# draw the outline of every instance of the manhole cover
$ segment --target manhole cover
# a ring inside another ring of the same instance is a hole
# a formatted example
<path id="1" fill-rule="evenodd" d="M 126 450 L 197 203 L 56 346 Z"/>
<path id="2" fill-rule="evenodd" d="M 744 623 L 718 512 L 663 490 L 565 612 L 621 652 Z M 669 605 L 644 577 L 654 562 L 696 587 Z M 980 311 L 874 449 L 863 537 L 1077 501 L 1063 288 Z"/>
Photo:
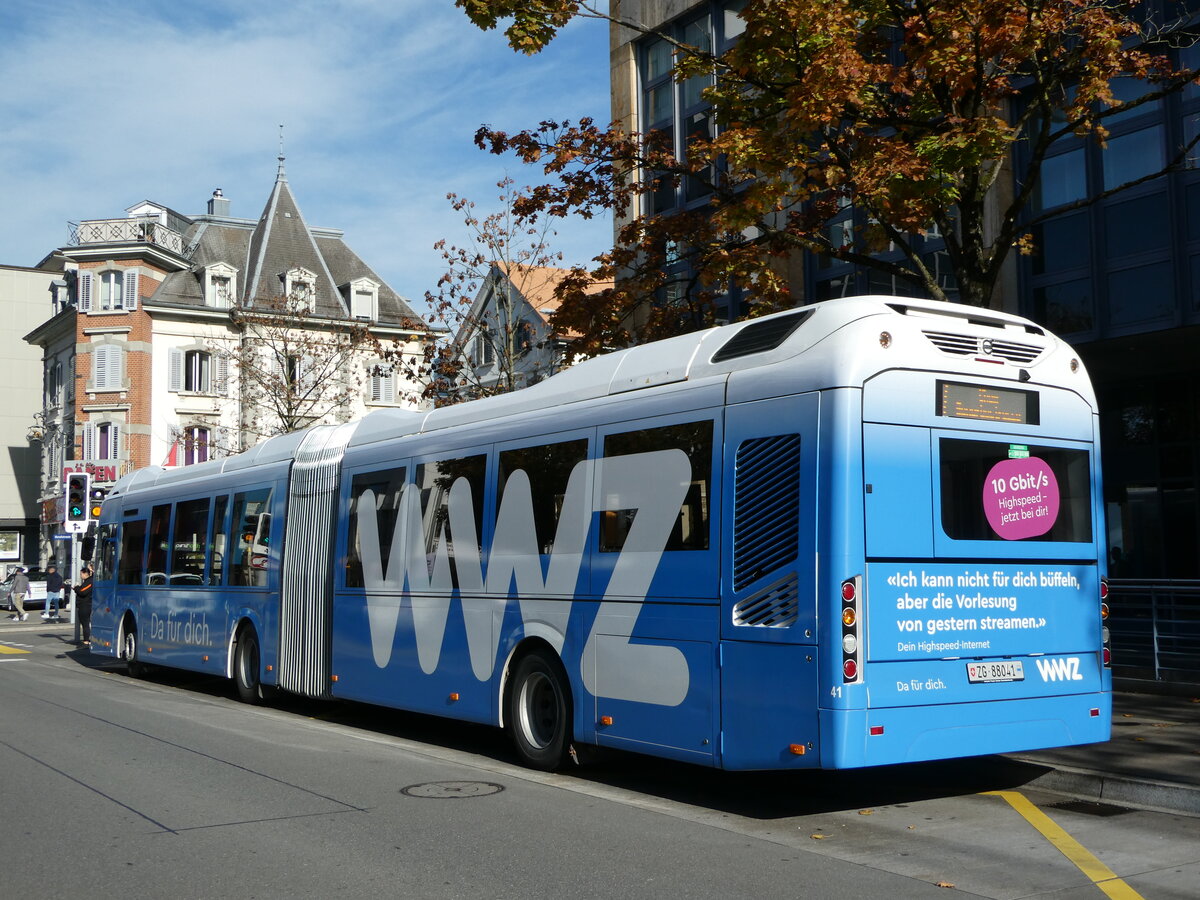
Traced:
<path id="1" fill-rule="evenodd" d="M 450 781 L 448 782 L 434 782 L 409 786 L 401 789 L 401 793 L 413 797 L 429 799 L 469 799 L 496 794 L 504 790 L 503 786 L 494 783 L 467 781 Z"/>

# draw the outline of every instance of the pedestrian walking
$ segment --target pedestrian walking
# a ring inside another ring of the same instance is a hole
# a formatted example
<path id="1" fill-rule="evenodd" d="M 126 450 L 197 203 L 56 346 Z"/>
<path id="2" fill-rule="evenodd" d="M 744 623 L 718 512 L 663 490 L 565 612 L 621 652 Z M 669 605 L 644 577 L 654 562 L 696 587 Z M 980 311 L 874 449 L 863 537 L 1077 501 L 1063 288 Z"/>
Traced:
<path id="1" fill-rule="evenodd" d="M 25 621 L 28 617 L 24 607 L 24 601 L 29 591 L 30 583 L 24 569 L 18 567 L 12 583 L 11 599 L 16 613 L 11 618 L 17 621 Z"/>
<path id="2" fill-rule="evenodd" d="M 51 563 L 47 566 L 46 583 L 47 596 L 45 609 L 42 615 L 43 620 L 54 620 L 58 619 L 62 598 L 62 593 L 64 581 L 55 564 Z"/>
<path id="3" fill-rule="evenodd" d="M 92 569 L 85 565 L 81 570 L 82 581 L 74 588 L 77 619 L 81 626 L 82 644 L 90 647 L 90 624 L 92 609 Z"/>

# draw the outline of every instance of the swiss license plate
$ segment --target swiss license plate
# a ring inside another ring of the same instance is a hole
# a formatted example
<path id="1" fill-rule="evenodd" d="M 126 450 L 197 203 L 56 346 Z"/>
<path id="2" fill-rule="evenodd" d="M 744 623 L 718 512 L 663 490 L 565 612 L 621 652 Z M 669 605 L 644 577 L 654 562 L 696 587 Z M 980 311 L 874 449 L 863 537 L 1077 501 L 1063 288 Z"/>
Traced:
<path id="1" fill-rule="evenodd" d="M 971 662 L 966 665 L 969 683 L 986 683 L 1024 681 L 1023 665 L 1021 661 L 1000 661 L 998 662 Z"/>

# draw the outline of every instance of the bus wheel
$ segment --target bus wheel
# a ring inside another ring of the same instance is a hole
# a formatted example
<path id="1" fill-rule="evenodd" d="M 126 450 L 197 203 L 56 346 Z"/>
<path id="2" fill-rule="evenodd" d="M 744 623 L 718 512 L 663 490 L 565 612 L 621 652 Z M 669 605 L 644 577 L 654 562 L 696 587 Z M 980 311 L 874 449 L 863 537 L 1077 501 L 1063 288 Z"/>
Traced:
<path id="1" fill-rule="evenodd" d="M 571 741 L 572 706 L 568 680 L 557 659 L 544 651 L 534 651 L 520 660 L 516 667 L 508 697 L 507 719 L 518 755 L 527 767 L 547 771 L 554 771 L 562 767 L 567 760 Z"/>
<path id="2" fill-rule="evenodd" d="M 260 680 L 260 657 L 256 635 L 252 629 L 247 628 L 242 631 L 237 639 L 234 662 L 234 678 L 239 699 L 243 702 L 251 704 L 260 704 L 265 697 Z"/>
<path id="3" fill-rule="evenodd" d="M 139 660 L 138 653 L 137 626 L 135 622 L 130 621 L 124 626 L 123 635 L 122 655 L 126 662 L 128 674 L 132 677 L 141 678 L 146 674 L 146 666 Z"/>

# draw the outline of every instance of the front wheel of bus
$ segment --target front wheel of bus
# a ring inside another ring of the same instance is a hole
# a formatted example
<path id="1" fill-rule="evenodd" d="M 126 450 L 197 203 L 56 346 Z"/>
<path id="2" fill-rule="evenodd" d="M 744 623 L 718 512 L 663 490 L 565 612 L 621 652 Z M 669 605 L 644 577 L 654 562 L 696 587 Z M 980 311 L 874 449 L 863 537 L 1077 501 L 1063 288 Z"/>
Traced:
<path id="1" fill-rule="evenodd" d="M 567 760 L 571 741 L 572 706 L 568 680 L 557 659 L 547 653 L 536 651 L 521 659 L 516 667 L 508 700 L 507 718 L 518 755 L 526 766 L 545 771 L 554 771 L 562 767 Z"/>
<path id="2" fill-rule="evenodd" d="M 260 658 L 257 640 L 253 631 L 246 630 L 238 638 L 235 651 L 234 676 L 239 699 L 243 702 L 251 704 L 259 704 L 264 700 L 264 694 L 260 680 Z"/>

